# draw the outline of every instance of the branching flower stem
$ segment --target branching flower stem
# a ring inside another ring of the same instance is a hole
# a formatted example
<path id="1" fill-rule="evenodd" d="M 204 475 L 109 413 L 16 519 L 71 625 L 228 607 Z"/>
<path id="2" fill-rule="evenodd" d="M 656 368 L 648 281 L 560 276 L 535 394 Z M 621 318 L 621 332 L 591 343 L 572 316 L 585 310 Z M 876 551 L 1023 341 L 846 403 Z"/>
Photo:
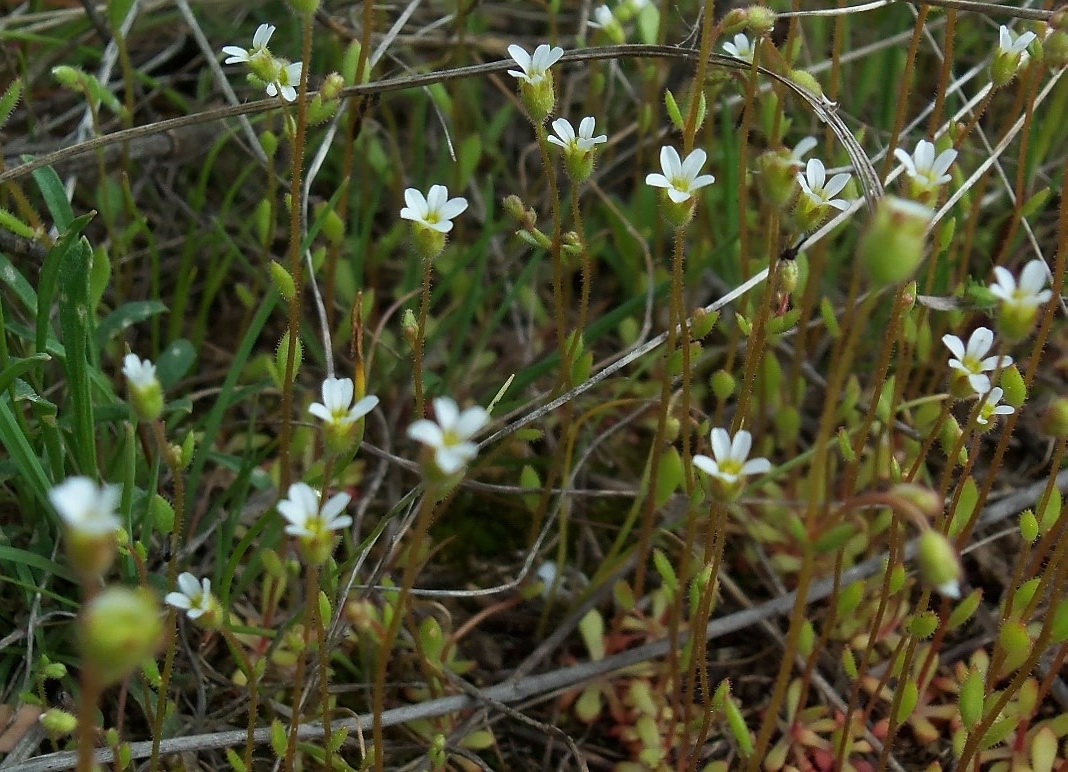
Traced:
<path id="1" fill-rule="evenodd" d="M 296 126 L 292 142 L 292 162 L 290 182 L 289 264 L 294 286 L 293 297 L 289 305 L 288 343 L 282 389 L 281 424 L 279 443 L 280 490 L 287 490 L 292 478 L 290 460 L 293 418 L 292 414 L 296 359 L 296 352 L 299 340 L 304 277 L 301 250 L 303 235 L 302 208 L 300 204 L 307 129 L 307 104 L 309 65 L 302 68 L 296 107 Z M 305 17 L 302 21 L 303 33 L 302 62 L 311 63 L 313 21 L 311 17 Z"/>
<path id="2" fill-rule="evenodd" d="M 558 350 L 563 359 L 565 352 L 567 326 L 564 301 L 564 281 L 561 249 L 562 245 L 562 216 L 559 186 L 556 168 L 547 139 L 547 133 L 543 125 L 539 123 L 534 126 L 538 145 L 542 156 L 543 166 L 549 184 L 553 216 L 553 232 L 551 242 L 551 256 L 553 271 L 554 312 Z M 561 370 L 561 389 L 570 387 L 570 373 L 566 367 Z"/>

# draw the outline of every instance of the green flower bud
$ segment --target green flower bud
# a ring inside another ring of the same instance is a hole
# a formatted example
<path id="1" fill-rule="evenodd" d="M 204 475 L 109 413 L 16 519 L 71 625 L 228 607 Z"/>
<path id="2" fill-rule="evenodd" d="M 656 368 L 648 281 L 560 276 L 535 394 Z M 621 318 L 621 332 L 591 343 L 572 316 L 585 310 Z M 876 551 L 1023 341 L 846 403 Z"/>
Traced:
<path id="1" fill-rule="evenodd" d="M 277 135 L 270 131 L 264 131 L 259 136 L 259 140 L 262 148 L 266 156 L 270 159 L 274 157 L 278 149 L 279 143 Z"/>
<path id="2" fill-rule="evenodd" d="M 67 88 L 74 90 L 81 88 L 84 78 L 84 73 L 77 68 L 65 65 L 61 65 L 53 68 L 51 72 L 53 76 L 59 83 Z"/>
<path id="3" fill-rule="evenodd" d="M 78 636 L 86 664 L 102 684 L 107 685 L 116 682 L 136 668 L 158 648 L 162 632 L 162 624 L 157 601 L 150 592 L 142 588 L 132 590 L 122 587 L 109 587 L 92 599 L 83 611 L 78 630 Z"/>
<path id="4" fill-rule="evenodd" d="M 765 35 L 771 32 L 775 25 L 777 20 L 777 16 L 775 12 L 769 8 L 759 5 L 751 5 L 746 10 L 746 21 L 748 30 L 759 36 Z"/>
<path id="5" fill-rule="evenodd" d="M 680 202 L 676 202 L 672 201 L 666 192 L 662 190 L 658 193 L 661 199 L 662 206 L 661 210 L 666 221 L 677 229 L 684 228 L 690 221 L 694 214 L 696 206 L 696 201 L 692 196 L 684 201 Z"/>
<path id="6" fill-rule="evenodd" d="M 1003 370 L 999 382 L 1004 394 L 1005 403 L 1017 409 L 1023 406 L 1027 398 L 1027 390 L 1025 381 L 1016 364 Z"/>
<path id="7" fill-rule="evenodd" d="M 725 402 L 733 395 L 736 388 L 736 379 L 731 373 L 724 369 L 720 369 L 711 376 L 710 385 L 713 393 L 720 402 Z"/>
<path id="8" fill-rule="evenodd" d="M 917 558 L 921 578 L 932 589 L 949 598 L 960 599 L 960 582 L 963 577 L 963 570 L 956 550 L 945 535 L 933 530 L 927 530 L 920 536 Z"/>
<path id="9" fill-rule="evenodd" d="M 425 260 L 432 260 L 442 253 L 447 242 L 447 235 L 439 231 L 419 223 L 412 223 L 412 234 L 413 244 L 418 255 Z"/>
<path id="10" fill-rule="evenodd" d="M 324 80 L 320 89 L 321 94 L 324 101 L 333 101 L 339 98 L 345 85 L 345 81 L 341 74 L 337 72 L 331 72 Z"/>
<path id="11" fill-rule="evenodd" d="M 1057 438 L 1068 438 L 1068 398 L 1060 397 L 1053 400 L 1046 409 L 1042 426 L 1045 431 L 1049 436 Z"/>
<path id="12" fill-rule="evenodd" d="M 52 708 L 41 715 L 39 719 L 42 726 L 51 738 L 57 738 L 73 734 L 77 728 L 77 718 L 70 713 L 56 708 Z"/>
<path id="13" fill-rule="evenodd" d="M 541 125 L 552 113 L 555 106 L 555 91 L 553 78 L 551 72 L 546 72 L 538 82 L 521 81 L 520 86 L 520 96 L 528 112 L 528 116 L 534 124 Z"/>
<path id="14" fill-rule="evenodd" d="M 943 501 L 933 489 L 911 483 L 901 483 L 893 487 L 889 492 L 889 496 L 904 500 L 928 518 L 934 518 L 942 513 L 944 506 Z"/>
<path id="15" fill-rule="evenodd" d="M 819 97 L 823 96 L 822 88 L 816 78 L 810 73 L 803 70 L 796 69 L 790 71 L 787 76 L 791 81 Z"/>
<path id="16" fill-rule="evenodd" d="M 769 204 L 776 209 L 785 210 L 797 193 L 796 179 L 799 168 L 788 150 L 768 150 L 757 157 L 756 166 L 759 172 L 759 189 Z"/>
<path id="17" fill-rule="evenodd" d="M 1033 331 L 1040 308 L 1032 305 L 1017 303 L 1000 303 L 996 321 L 998 333 L 1011 343 L 1020 342 L 1028 337 Z"/>
<path id="18" fill-rule="evenodd" d="M 335 245 L 340 244 L 345 235 L 345 224 L 341 218 L 333 208 L 327 210 L 323 217 L 322 226 L 322 232 L 328 242 Z"/>
<path id="19" fill-rule="evenodd" d="M 921 263 L 925 254 L 927 229 L 933 218 L 933 210 L 908 200 L 886 195 L 878 203 L 875 214 L 860 241 L 857 248 L 858 257 L 865 267 L 872 282 L 879 286 L 894 284 L 910 279 Z"/>
<path id="20" fill-rule="evenodd" d="M 289 271 L 277 261 L 271 261 L 269 265 L 269 274 L 276 290 L 283 299 L 288 303 L 292 303 L 296 293 L 295 283 Z"/>

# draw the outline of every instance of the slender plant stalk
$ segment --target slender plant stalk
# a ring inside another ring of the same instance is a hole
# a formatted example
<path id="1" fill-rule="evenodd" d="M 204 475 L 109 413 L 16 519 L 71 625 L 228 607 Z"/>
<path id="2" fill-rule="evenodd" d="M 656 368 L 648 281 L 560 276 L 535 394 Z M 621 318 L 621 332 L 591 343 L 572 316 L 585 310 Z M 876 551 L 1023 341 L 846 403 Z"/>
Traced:
<path id="1" fill-rule="evenodd" d="M 373 707 L 373 748 L 375 772 L 384 772 L 384 729 L 381 718 L 385 708 L 385 684 L 390 656 L 404 616 L 404 610 L 420 567 L 420 551 L 432 521 L 435 508 L 435 500 L 429 491 L 423 494 L 416 517 L 411 541 L 408 548 L 408 558 L 404 568 L 401 587 L 388 627 L 383 638 L 376 663 L 374 683 L 372 695 Z"/>
<path id="2" fill-rule="evenodd" d="M 280 490 L 287 490 L 292 479 L 291 454 L 293 393 L 295 377 L 296 352 L 299 341 L 304 278 L 301 245 L 303 238 L 301 195 L 307 128 L 307 102 L 309 65 L 302 68 L 296 108 L 296 127 L 292 142 L 292 159 L 290 183 L 289 263 L 294 286 L 293 297 L 289 305 L 288 342 L 282 389 L 281 424 L 279 442 Z M 313 24 L 311 16 L 302 19 L 303 31 L 302 62 L 309 63 L 311 59 Z"/>
<path id="3" fill-rule="evenodd" d="M 419 314 L 415 339 L 413 343 L 413 380 L 415 404 L 415 415 L 419 418 L 423 418 L 424 411 L 423 355 L 427 322 L 431 297 L 431 284 L 433 272 L 433 259 L 422 258 L 423 267 Z"/>
<path id="4" fill-rule="evenodd" d="M 283 765 L 284 772 L 291 772 L 294 768 L 299 729 L 302 722 L 303 708 L 303 691 L 306 674 L 307 653 L 306 648 L 310 638 L 310 632 L 314 626 L 321 626 L 321 622 L 318 618 L 319 565 L 312 565 L 307 567 L 304 600 L 303 628 L 302 635 L 305 646 L 298 654 L 292 692 L 292 711 L 285 757 Z"/>
<path id="5" fill-rule="evenodd" d="M 255 744 L 255 732 L 257 725 L 259 692 L 256 673 L 241 643 L 229 627 L 230 621 L 229 618 L 221 629 L 221 633 L 242 672 L 246 677 L 249 690 L 249 701 L 246 740 L 243 759 L 246 770 L 252 771 L 252 757 Z"/>

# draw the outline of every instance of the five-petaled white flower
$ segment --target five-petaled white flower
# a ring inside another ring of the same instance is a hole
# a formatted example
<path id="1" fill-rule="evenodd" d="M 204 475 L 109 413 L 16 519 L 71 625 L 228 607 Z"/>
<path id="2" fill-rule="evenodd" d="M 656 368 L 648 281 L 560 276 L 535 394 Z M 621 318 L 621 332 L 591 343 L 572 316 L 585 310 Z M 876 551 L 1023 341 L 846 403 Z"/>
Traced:
<path id="1" fill-rule="evenodd" d="M 989 286 L 990 293 L 1007 305 L 1022 308 L 1036 308 L 1046 303 L 1052 296 L 1051 290 L 1045 288 L 1049 273 L 1044 261 L 1036 258 L 1025 265 L 1020 274 L 1018 283 L 1010 271 L 1000 266 L 994 266 L 996 281 Z"/>
<path id="2" fill-rule="evenodd" d="M 416 420 L 408 429 L 409 437 L 433 449 L 435 463 L 442 473 L 449 475 L 458 472 L 477 455 L 478 445 L 470 439 L 489 422 L 489 413 L 481 407 L 472 407 L 461 412 L 452 398 L 440 397 L 433 400 L 436 422 L 425 419 Z"/>
<path id="3" fill-rule="evenodd" d="M 124 356 L 122 372 L 132 387 L 142 390 L 158 386 L 155 365 L 148 359 L 142 360 L 135 354 L 131 353 Z"/>
<path id="4" fill-rule="evenodd" d="M 740 430 L 732 437 L 724 428 L 714 428 L 711 433 L 712 457 L 697 455 L 692 458 L 694 466 L 709 475 L 720 480 L 728 485 L 734 485 L 746 476 L 767 473 L 773 468 L 767 458 L 748 459 L 752 444 L 752 435 L 747 430 Z"/>
<path id="5" fill-rule="evenodd" d="M 792 150 L 790 154 L 791 163 L 795 166 L 801 168 L 805 167 L 804 156 L 819 144 L 817 138 L 811 135 L 805 137 L 799 141 Z"/>
<path id="6" fill-rule="evenodd" d="M 447 186 L 433 185 L 426 196 L 414 188 L 407 188 L 404 195 L 407 206 L 401 209 L 400 216 L 404 219 L 410 220 L 440 233 L 447 233 L 453 229 L 452 220 L 467 209 L 468 203 L 465 197 L 448 198 Z"/>
<path id="7" fill-rule="evenodd" d="M 999 52 L 1004 55 L 1013 56 L 1024 53 L 1027 48 L 1037 37 L 1036 33 L 1029 31 L 1025 32 L 1017 36 L 1006 25 L 1001 25 L 999 31 Z"/>
<path id="8" fill-rule="evenodd" d="M 323 402 L 310 404 L 309 413 L 329 424 L 334 424 L 342 428 L 349 426 L 365 416 L 379 404 L 378 396 L 369 395 L 352 404 L 354 393 L 354 382 L 348 378 L 326 378 L 321 389 Z"/>
<path id="9" fill-rule="evenodd" d="M 248 63 L 258 56 L 270 56 L 267 46 L 269 41 L 276 29 L 274 25 L 265 23 L 258 26 L 254 35 L 252 49 L 246 49 L 236 46 L 223 46 L 222 51 L 229 55 L 224 64 Z"/>
<path id="10" fill-rule="evenodd" d="M 722 47 L 729 55 L 747 62 L 752 63 L 755 53 L 755 44 L 746 35 L 739 33 L 734 36 L 733 41 L 723 42 Z"/>
<path id="11" fill-rule="evenodd" d="M 956 150 L 950 148 L 943 151 L 936 156 L 934 144 L 926 140 L 920 140 L 911 156 L 901 148 L 895 148 L 894 155 L 904 167 L 907 175 L 926 190 L 933 190 L 951 181 L 952 177 L 947 172 L 955 160 L 958 154 Z"/>
<path id="12" fill-rule="evenodd" d="M 551 125 L 557 136 L 548 136 L 548 142 L 558 145 L 566 151 L 572 153 L 585 153 L 594 149 L 596 145 L 607 142 L 607 135 L 603 134 L 594 136 L 595 126 L 595 117 L 587 116 L 580 121 L 578 133 L 567 119 L 561 118 L 554 120 Z"/>
<path id="13" fill-rule="evenodd" d="M 991 390 L 990 378 L 985 373 L 1010 366 L 1013 362 L 1012 357 L 1004 355 L 1000 356 L 987 356 L 993 345 L 994 333 L 987 327 L 978 327 L 971 335 L 966 346 L 959 337 L 949 334 L 943 336 L 942 341 L 954 356 L 949 361 L 949 367 L 966 376 L 973 390 L 980 396 Z"/>
<path id="14" fill-rule="evenodd" d="M 319 539 L 333 531 L 348 527 L 352 522 L 352 517 L 341 514 L 349 503 L 351 498 L 347 493 L 337 493 L 320 507 L 320 493 L 305 483 L 299 482 L 291 485 L 288 491 L 288 498 L 279 502 L 277 506 L 279 512 L 289 523 L 285 528 L 286 533 L 293 536 L 311 539 Z"/>
<path id="15" fill-rule="evenodd" d="M 297 88 L 300 82 L 303 66 L 301 62 L 286 64 L 279 63 L 273 78 L 266 86 L 266 93 L 272 97 L 280 94 L 285 101 L 292 102 L 297 99 Z"/>
<path id="16" fill-rule="evenodd" d="M 981 397 L 982 403 L 976 416 L 976 422 L 981 425 L 987 425 L 997 416 L 1014 414 L 1015 410 L 1013 406 L 999 404 L 1004 394 L 1002 387 L 994 387 Z"/>
<path id="17" fill-rule="evenodd" d="M 674 147 L 662 146 L 660 154 L 660 160 L 663 173 L 651 173 L 646 176 L 646 183 L 650 186 L 667 189 L 667 194 L 671 201 L 678 204 L 689 200 L 695 191 L 715 182 L 715 176 L 708 174 L 699 174 L 707 158 L 705 151 L 699 148 L 692 150 L 683 162 Z"/>
<path id="18" fill-rule="evenodd" d="M 601 5 L 596 8 L 593 13 L 593 18 L 588 21 L 588 25 L 593 28 L 604 29 L 615 23 L 615 18 L 610 8 L 606 5 Z"/>
<path id="19" fill-rule="evenodd" d="M 115 512 L 120 500 L 120 487 L 116 485 L 99 486 L 92 480 L 86 477 L 78 476 L 69 478 L 49 491 L 49 499 L 68 528 L 77 534 L 92 537 L 103 537 L 115 532 L 120 528 L 121 523 Z"/>
<path id="20" fill-rule="evenodd" d="M 833 198 L 846 187 L 851 177 L 850 173 L 839 173 L 835 175 L 828 181 L 824 164 L 818 159 L 813 158 L 808 161 L 804 173 L 798 175 L 797 180 L 802 189 L 804 195 L 814 204 L 818 206 L 826 205 L 841 210 L 846 210 L 849 206 L 849 202 L 844 199 Z"/>
<path id="21" fill-rule="evenodd" d="M 199 581 L 193 573 L 183 572 L 178 577 L 177 582 L 179 591 L 168 593 L 165 597 L 165 603 L 186 612 L 188 619 L 195 620 L 206 614 L 215 612 L 218 608 L 218 603 L 214 598 L 211 592 L 211 580 L 206 577 Z"/>
<path id="22" fill-rule="evenodd" d="M 509 54 L 522 71 L 508 70 L 508 74 L 533 86 L 540 85 L 546 78 L 550 67 L 562 58 L 564 51 L 559 47 L 551 47 L 547 44 L 542 44 L 537 47 L 532 55 L 520 46 L 513 44 L 507 48 Z"/>

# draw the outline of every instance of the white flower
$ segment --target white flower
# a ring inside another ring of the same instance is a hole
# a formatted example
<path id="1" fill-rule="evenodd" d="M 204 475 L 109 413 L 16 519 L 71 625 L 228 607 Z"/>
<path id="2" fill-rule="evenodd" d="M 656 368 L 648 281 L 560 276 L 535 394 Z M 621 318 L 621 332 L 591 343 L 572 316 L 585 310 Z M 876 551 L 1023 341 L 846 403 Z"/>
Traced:
<path id="1" fill-rule="evenodd" d="M 533 86 L 541 84 L 547 77 L 549 68 L 563 56 L 564 52 L 561 47 L 551 47 L 547 44 L 541 44 L 535 50 L 533 55 L 528 54 L 521 46 L 513 44 L 508 47 L 508 53 L 521 69 L 521 71 L 509 70 L 508 74 Z"/>
<path id="2" fill-rule="evenodd" d="M 799 141 L 790 153 L 791 163 L 797 167 L 804 168 L 805 164 L 803 157 L 819 144 L 817 138 L 813 136 L 807 136 Z"/>
<path id="3" fill-rule="evenodd" d="M 320 493 L 305 483 L 300 482 L 290 485 L 287 498 L 279 502 L 277 506 L 278 512 L 290 523 L 284 528 L 288 535 L 313 539 L 319 538 L 333 531 L 348 527 L 353 522 L 350 516 L 341 514 L 352 498 L 346 493 L 337 493 L 320 507 Z"/>
<path id="4" fill-rule="evenodd" d="M 79 476 L 69 478 L 49 491 L 49 499 L 68 528 L 81 535 L 96 537 L 106 536 L 115 532 L 120 528 L 121 523 L 115 512 L 120 500 L 120 488 L 116 485 L 99 486 L 91 479 Z"/>
<path id="5" fill-rule="evenodd" d="M 377 396 L 366 396 L 353 405 L 354 387 L 352 379 L 326 378 L 321 387 L 323 403 L 313 403 L 309 408 L 310 413 L 323 421 L 344 428 L 354 423 L 372 411 L 379 403 Z"/>
<path id="6" fill-rule="evenodd" d="M 733 42 L 729 41 L 722 44 L 722 48 L 730 55 L 736 58 L 752 63 L 755 53 L 755 45 L 746 35 L 739 33 L 734 36 Z"/>
<path id="7" fill-rule="evenodd" d="M 434 450 L 434 460 L 439 470 L 448 476 L 457 472 L 477 456 L 478 446 L 469 440 L 489 422 L 489 414 L 485 409 L 476 406 L 466 409 L 461 413 L 455 401 L 450 398 L 443 397 L 433 400 L 436 423 L 426 419 L 417 420 L 408 428 L 408 436 Z"/>
<path id="8" fill-rule="evenodd" d="M 442 185 L 433 185 L 426 196 L 416 189 L 407 188 L 404 195 L 407 206 L 401 209 L 401 218 L 413 221 L 438 232 L 447 233 L 453 229 L 452 219 L 467 209 L 468 205 L 466 198 L 460 197 L 449 199 L 447 188 Z"/>
<path id="9" fill-rule="evenodd" d="M 165 597 L 165 603 L 179 609 L 184 610 L 190 619 L 195 620 L 207 613 L 214 611 L 217 607 L 217 603 L 211 593 L 211 582 L 209 578 L 197 579 L 192 573 L 184 572 L 177 579 L 178 586 L 180 591 L 168 593 Z"/>
<path id="10" fill-rule="evenodd" d="M 1018 283 L 1010 271 L 1000 266 L 994 268 L 996 282 L 989 286 L 990 293 L 1008 305 L 1025 308 L 1034 308 L 1044 305 L 1052 296 L 1051 290 L 1045 288 L 1048 276 L 1048 269 L 1042 259 L 1034 259 L 1026 264 L 1020 274 L 1020 279 Z"/>
<path id="11" fill-rule="evenodd" d="M 990 391 L 991 384 L 986 372 L 1007 367 L 1013 363 L 1011 356 L 987 356 L 993 345 L 994 335 L 989 328 L 979 327 L 971 334 L 966 347 L 959 337 L 949 334 L 943 336 L 942 341 L 954 356 L 947 362 L 951 368 L 960 372 L 966 376 L 973 390 L 980 395 Z"/>
<path id="12" fill-rule="evenodd" d="M 999 31 L 999 52 L 1004 55 L 1013 56 L 1023 54 L 1027 48 L 1037 37 L 1035 33 L 1029 31 L 1016 36 L 1006 25 L 1001 25 Z"/>
<path id="13" fill-rule="evenodd" d="M 614 16 L 607 5 L 601 5 L 596 8 L 593 13 L 593 18 L 588 23 L 591 28 L 604 29 L 615 22 Z"/>
<path id="14" fill-rule="evenodd" d="M 292 102 L 298 97 L 296 87 L 299 85 L 302 73 L 302 63 L 283 64 L 279 61 L 274 76 L 266 86 L 266 93 L 272 97 L 280 94 L 285 101 Z"/>
<path id="15" fill-rule="evenodd" d="M 224 60 L 224 64 L 232 64 L 250 62 L 257 56 L 269 55 L 267 47 L 269 41 L 276 29 L 274 25 L 266 23 L 259 25 L 254 35 L 252 48 L 247 50 L 236 46 L 224 46 L 222 51 L 230 55 Z"/>
<path id="16" fill-rule="evenodd" d="M 950 182 L 952 178 L 947 172 L 957 157 L 957 151 L 951 148 L 943 151 L 936 156 L 934 144 L 926 140 L 920 140 L 911 156 L 901 148 L 895 148 L 894 155 L 904 167 L 907 175 L 927 190 L 933 190 L 946 183 Z"/>
<path id="17" fill-rule="evenodd" d="M 683 162 L 674 147 L 663 146 L 660 153 L 660 160 L 663 173 L 649 173 L 646 178 L 646 184 L 654 187 L 667 189 L 667 194 L 674 203 L 682 203 L 690 199 L 693 192 L 715 182 L 714 176 L 707 174 L 699 175 L 707 157 L 705 151 L 699 148 L 692 150 Z"/>
<path id="18" fill-rule="evenodd" d="M 994 387 L 982 396 L 982 403 L 976 418 L 977 423 L 981 425 L 987 425 L 995 416 L 1010 415 L 1015 412 L 1015 408 L 1010 405 L 1002 405 L 998 404 L 1003 397 L 1004 393 L 1002 387 Z"/>
<path id="19" fill-rule="evenodd" d="M 607 135 L 603 134 L 596 136 L 592 136 L 595 129 L 595 117 L 586 116 L 580 123 L 577 135 L 569 121 L 563 118 L 558 118 L 552 122 L 552 127 L 557 136 L 549 136 L 548 141 L 559 146 L 572 153 L 585 153 L 594 149 L 596 145 L 607 142 Z"/>
<path id="20" fill-rule="evenodd" d="M 817 206 L 824 205 L 830 206 L 843 211 L 849 207 L 849 201 L 834 198 L 848 183 L 851 177 L 849 173 L 838 173 L 828 181 L 824 164 L 818 159 L 810 159 L 807 163 L 804 174 L 798 175 L 797 179 L 806 197 Z"/>
<path id="21" fill-rule="evenodd" d="M 142 390 L 158 386 L 155 366 L 149 359 L 141 360 L 136 354 L 130 353 L 125 356 L 122 372 L 132 387 Z"/>
<path id="22" fill-rule="evenodd" d="M 693 457 L 693 465 L 707 474 L 720 480 L 729 485 L 733 485 L 746 476 L 767 473 L 773 468 L 766 458 L 748 459 L 752 443 L 752 436 L 747 430 L 741 430 L 732 438 L 726 429 L 716 428 L 711 431 L 712 457 L 697 455 Z"/>

